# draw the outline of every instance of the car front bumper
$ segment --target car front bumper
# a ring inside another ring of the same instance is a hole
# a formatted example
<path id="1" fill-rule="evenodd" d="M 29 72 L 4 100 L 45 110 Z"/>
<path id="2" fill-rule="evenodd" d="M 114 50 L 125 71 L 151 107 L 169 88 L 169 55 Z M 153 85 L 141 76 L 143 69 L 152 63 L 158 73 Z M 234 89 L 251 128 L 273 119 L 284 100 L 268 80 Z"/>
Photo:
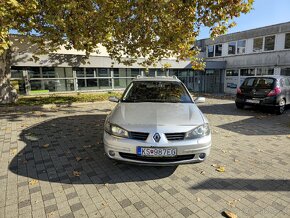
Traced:
<path id="1" fill-rule="evenodd" d="M 157 143 L 149 143 L 145 141 L 142 141 L 125 138 L 120 138 L 116 137 L 104 132 L 104 146 L 106 154 L 109 158 L 121 161 L 138 164 L 147 165 L 158 165 L 162 166 L 184 164 L 194 163 L 198 163 L 203 161 L 207 158 L 210 153 L 211 143 L 211 135 L 198 139 L 191 140 L 169 141 L 166 143 L 159 144 Z M 141 146 L 139 147 L 177 148 L 177 156 L 172 158 L 158 157 L 143 157 L 137 155 L 137 147 Z M 205 154 L 205 158 L 200 158 L 200 154 Z M 111 154 L 114 153 L 114 155 Z"/>

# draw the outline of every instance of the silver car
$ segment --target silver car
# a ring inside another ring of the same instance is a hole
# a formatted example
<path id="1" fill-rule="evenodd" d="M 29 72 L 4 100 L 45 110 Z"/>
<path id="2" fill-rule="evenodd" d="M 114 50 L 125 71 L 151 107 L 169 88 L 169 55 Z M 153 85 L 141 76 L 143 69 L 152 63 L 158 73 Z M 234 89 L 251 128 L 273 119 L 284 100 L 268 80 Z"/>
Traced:
<path id="1" fill-rule="evenodd" d="M 208 121 L 196 105 L 196 103 L 204 102 L 205 98 L 198 98 L 193 100 L 189 92 L 182 82 L 175 77 L 139 77 L 131 82 L 125 91 L 121 99 L 114 97 L 110 97 L 109 100 L 118 103 L 112 112 L 106 118 L 104 129 L 104 145 L 105 151 L 108 157 L 116 160 L 140 164 L 157 165 L 171 165 L 202 162 L 207 158 L 210 152 L 211 144 L 211 133 Z"/>

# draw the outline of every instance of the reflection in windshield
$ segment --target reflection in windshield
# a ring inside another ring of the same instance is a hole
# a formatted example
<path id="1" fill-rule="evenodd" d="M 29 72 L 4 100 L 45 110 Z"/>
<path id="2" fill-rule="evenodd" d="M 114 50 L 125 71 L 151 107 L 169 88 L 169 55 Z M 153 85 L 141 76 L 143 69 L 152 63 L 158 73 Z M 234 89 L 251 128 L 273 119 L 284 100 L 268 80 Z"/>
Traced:
<path id="1" fill-rule="evenodd" d="M 124 102 L 158 102 L 179 103 L 192 103 L 192 101 L 185 89 L 180 82 L 164 81 L 134 81 L 129 88 L 125 94 L 122 100 Z"/>

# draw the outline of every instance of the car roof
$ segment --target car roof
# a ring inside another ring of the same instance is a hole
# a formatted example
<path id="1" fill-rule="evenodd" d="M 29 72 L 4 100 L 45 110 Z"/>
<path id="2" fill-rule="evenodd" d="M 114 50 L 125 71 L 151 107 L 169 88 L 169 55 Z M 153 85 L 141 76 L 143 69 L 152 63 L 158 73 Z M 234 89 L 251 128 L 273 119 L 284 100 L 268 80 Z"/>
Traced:
<path id="1" fill-rule="evenodd" d="M 137 76 L 137 78 L 132 81 L 171 81 L 180 82 L 180 80 L 175 76 L 161 76 L 151 77 Z"/>

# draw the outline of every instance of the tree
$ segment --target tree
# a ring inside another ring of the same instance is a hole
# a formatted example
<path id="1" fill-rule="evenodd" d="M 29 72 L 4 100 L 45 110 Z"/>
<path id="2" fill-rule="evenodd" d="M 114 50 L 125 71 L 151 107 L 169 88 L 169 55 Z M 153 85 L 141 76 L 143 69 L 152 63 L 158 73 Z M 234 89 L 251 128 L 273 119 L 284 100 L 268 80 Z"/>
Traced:
<path id="1" fill-rule="evenodd" d="M 98 50 L 98 45 L 102 44 L 107 50 L 112 59 L 129 65 L 137 61 L 137 57 L 146 57 L 141 64 L 147 66 L 155 63 L 161 59 L 174 56 L 179 60 L 191 59 L 194 68 L 203 68 L 203 63 L 197 56 L 199 51 L 197 47 L 193 46 L 201 26 L 211 27 L 211 37 L 215 37 L 226 32 L 231 27 L 235 25 L 231 20 L 251 10 L 253 0 L 128 0 L 57 0 L 6 0 L 0 2 L 0 53 L 4 53 L 10 47 L 9 30 L 16 30 L 19 34 L 24 35 L 32 42 L 38 45 L 38 54 L 57 50 L 61 45 L 65 45 L 67 49 L 85 50 L 87 55 Z M 4 79 L 0 77 L 0 81 Z"/>

